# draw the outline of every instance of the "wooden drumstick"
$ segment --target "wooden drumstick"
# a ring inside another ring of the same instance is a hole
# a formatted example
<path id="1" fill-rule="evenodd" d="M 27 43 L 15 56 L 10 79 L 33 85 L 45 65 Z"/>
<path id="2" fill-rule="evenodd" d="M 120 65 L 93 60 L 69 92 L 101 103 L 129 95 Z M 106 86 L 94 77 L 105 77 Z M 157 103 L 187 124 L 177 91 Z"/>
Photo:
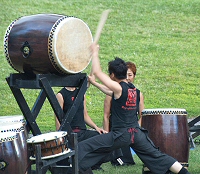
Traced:
<path id="1" fill-rule="evenodd" d="M 102 30 L 107 19 L 108 15 L 110 11 L 109 9 L 104 11 L 103 12 L 100 19 L 96 32 L 95 37 L 93 42 L 96 44 L 98 43 Z M 90 84 L 88 81 L 87 86 L 89 89 Z M 90 75 L 92 75 L 91 72 Z"/>
<path id="2" fill-rule="evenodd" d="M 108 15 L 110 11 L 109 9 L 104 11 L 103 12 L 101 16 L 101 18 L 98 25 L 95 36 L 94 40 L 94 44 L 95 42 L 97 44 L 99 40 L 102 30 L 107 19 Z"/>

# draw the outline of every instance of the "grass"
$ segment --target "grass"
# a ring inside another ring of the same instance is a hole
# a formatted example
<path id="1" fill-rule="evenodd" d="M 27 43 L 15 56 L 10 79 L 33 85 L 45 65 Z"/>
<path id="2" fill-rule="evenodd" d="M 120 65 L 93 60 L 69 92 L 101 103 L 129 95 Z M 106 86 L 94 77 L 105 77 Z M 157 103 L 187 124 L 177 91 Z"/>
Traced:
<path id="1" fill-rule="evenodd" d="M 0 39 L 3 43 L 5 31 L 12 21 L 22 16 L 41 13 L 50 13 L 61 14 L 78 17 L 87 23 L 94 36 L 101 13 L 107 9 L 112 9 L 104 27 L 99 43 L 101 48 L 100 55 L 102 67 L 105 72 L 107 71 L 107 63 L 115 56 L 121 57 L 126 61 L 132 61 L 136 63 L 137 67 L 137 74 L 135 84 L 142 92 L 145 98 L 145 108 L 183 108 L 187 110 L 189 119 L 200 115 L 200 85 L 199 81 L 200 75 L 200 64 L 199 60 L 200 46 L 200 4 L 199 0 L 181 0 L 177 1 L 171 0 L 166 1 L 156 0 L 142 0 L 138 1 L 132 0 L 109 0 L 105 1 L 97 0 L 67 0 L 69 1 L 59 0 L 55 1 L 51 0 L 36 1 L 28 0 L 1 0 L 0 5 L 1 9 L 0 14 Z M 4 54 L 4 46 L 0 43 L 0 68 L 1 72 L 0 81 L 0 115 L 19 115 L 21 112 L 5 80 L 11 73 L 17 73 L 10 66 L 7 61 Z M 100 126 L 102 125 L 103 113 L 103 105 L 104 95 L 94 87 L 92 85 L 87 91 L 87 105 L 89 113 L 93 120 Z M 54 114 L 47 99 L 36 121 L 43 132 L 55 131 L 54 118 Z M 194 174 L 200 173 L 198 166 L 199 147 L 190 152 L 191 173 Z M 40 91 L 23 89 L 22 91 L 30 107 L 32 107 Z M 112 168 L 109 164 L 105 164 L 106 171 L 129 173 L 129 168 L 117 169 Z M 136 173 L 141 171 L 141 162 L 138 160 L 136 167 L 131 168 Z M 90 69 L 90 64 L 84 72 L 89 73 Z M 55 92 L 60 89 L 56 88 Z"/>

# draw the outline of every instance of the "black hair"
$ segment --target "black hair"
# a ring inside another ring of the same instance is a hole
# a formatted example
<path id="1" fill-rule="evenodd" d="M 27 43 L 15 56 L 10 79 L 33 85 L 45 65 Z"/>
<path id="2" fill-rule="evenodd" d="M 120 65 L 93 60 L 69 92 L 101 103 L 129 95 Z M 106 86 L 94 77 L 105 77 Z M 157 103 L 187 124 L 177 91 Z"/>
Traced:
<path id="1" fill-rule="evenodd" d="M 122 79 L 126 79 L 127 73 L 127 69 L 128 69 L 126 64 L 125 61 L 124 61 L 120 58 L 119 57 L 115 57 L 115 59 L 109 62 L 108 65 L 108 70 L 109 74 L 112 74 L 113 73 L 117 79 L 121 80 Z"/>

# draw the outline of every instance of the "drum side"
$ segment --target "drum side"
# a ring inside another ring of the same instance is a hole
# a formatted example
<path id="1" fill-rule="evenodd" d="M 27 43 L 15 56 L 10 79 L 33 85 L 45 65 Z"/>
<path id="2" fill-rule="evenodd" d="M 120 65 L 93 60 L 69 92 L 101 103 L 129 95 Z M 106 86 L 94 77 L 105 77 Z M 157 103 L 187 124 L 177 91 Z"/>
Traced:
<path id="1" fill-rule="evenodd" d="M 172 115 L 168 114 L 170 115 L 146 115 L 142 117 L 142 127 L 146 128 L 149 132 L 149 136 L 156 146 L 163 152 L 173 157 L 179 161 L 180 162 L 187 162 L 188 164 L 189 154 L 189 133 L 186 115 Z"/>
<path id="2" fill-rule="evenodd" d="M 21 149 L 19 149 L 20 144 L 18 144 L 17 138 L 13 138 L 13 139 L 9 141 L 1 142 L 0 145 L 1 162 L 5 162 L 6 166 L 5 166 L 4 170 L 0 170 L 0 174 L 3 173 L 1 174 L 9 173 L 7 174 L 16 173 L 24 173 L 25 171 L 24 172 L 25 167 L 23 167 L 24 163 L 22 154 L 21 153 Z"/>
<path id="3" fill-rule="evenodd" d="M 42 14 L 38 15 L 26 16 L 21 18 L 16 22 L 12 28 L 8 37 L 8 51 L 10 59 L 12 63 L 16 70 L 20 72 L 31 73 L 36 73 L 34 74 L 41 73 L 45 73 L 54 72 L 55 70 L 51 63 L 49 59 L 48 52 L 48 39 L 49 33 L 55 21 L 61 17 L 60 15 L 51 15 Z"/>
<path id="4" fill-rule="evenodd" d="M 48 141 L 42 140 L 45 142 L 33 143 L 29 143 L 29 148 L 31 149 L 33 157 L 36 153 L 35 149 L 36 150 L 35 146 L 37 145 L 41 145 L 41 153 L 42 157 L 45 157 L 58 154 L 61 153 L 63 153 L 67 148 L 66 137 L 59 137 L 61 138 L 56 138 L 50 141 Z"/>

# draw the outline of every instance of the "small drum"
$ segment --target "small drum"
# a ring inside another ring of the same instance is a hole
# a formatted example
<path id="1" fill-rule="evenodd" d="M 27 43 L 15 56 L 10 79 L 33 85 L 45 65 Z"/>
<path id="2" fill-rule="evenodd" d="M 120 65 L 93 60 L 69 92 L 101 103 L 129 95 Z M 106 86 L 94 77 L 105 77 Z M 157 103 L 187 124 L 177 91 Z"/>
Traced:
<path id="1" fill-rule="evenodd" d="M 170 109 L 165 108 L 167 109 L 144 109 L 142 112 L 142 127 L 143 127 L 148 130 L 150 139 L 151 139 L 158 148 L 163 152 L 173 157 L 180 162 L 183 166 L 187 167 L 188 165 L 189 153 L 189 131 L 187 119 L 187 113 L 185 109 Z"/>
<path id="2" fill-rule="evenodd" d="M 20 146 L 19 142 L 17 141 L 18 137 L 18 134 L 15 132 L 3 132 L 5 133 L 0 133 L 0 174 L 21 174 L 25 173 L 25 167 L 23 167 L 24 163 L 24 160 L 21 149 L 19 148 Z"/>
<path id="3" fill-rule="evenodd" d="M 69 152 L 67 151 L 69 151 L 67 143 L 67 132 L 63 131 L 58 131 L 60 132 L 52 132 L 34 136 L 27 140 L 27 142 L 30 147 L 29 149 L 30 149 L 32 153 L 32 157 L 30 157 L 31 160 L 35 160 L 36 150 L 36 145 L 41 145 L 41 155 L 42 159 L 46 159 L 51 158 L 62 155 Z"/>
<path id="4" fill-rule="evenodd" d="M 78 18 L 54 14 L 36 14 L 38 15 L 25 16 L 18 19 L 12 22 L 8 28 L 5 34 L 4 41 L 4 45 L 5 55 L 9 63 L 12 68 L 19 72 L 24 72 L 28 74 L 45 74 L 49 73 L 58 74 L 71 74 L 78 73 L 82 71 L 87 67 L 90 62 L 91 58 L 89 48 L 93 41 L 92 35 L 90 30 L 86 23 L 79 19 Z"/>

